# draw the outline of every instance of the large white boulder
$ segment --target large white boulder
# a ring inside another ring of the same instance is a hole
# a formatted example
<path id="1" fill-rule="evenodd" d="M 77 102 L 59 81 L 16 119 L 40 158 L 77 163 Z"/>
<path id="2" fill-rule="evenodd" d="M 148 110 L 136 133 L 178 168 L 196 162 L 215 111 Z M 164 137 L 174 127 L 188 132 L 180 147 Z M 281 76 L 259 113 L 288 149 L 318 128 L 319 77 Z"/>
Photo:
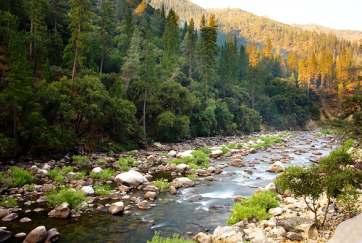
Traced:
<path id="1" fill-rule="evenodd" d="M 92 186 L 91 185 L 89 186 L 83 186 L 81 189 L 81 190 L 84 194 L 88 196 L 90 195 L 94 195 L 95 192 Z"/>
<path id="2" fill-rule="evenodd" d="M 148 181 L 144 175 L 139 172 L 134 170 L 130 170 L 130 171 L 119 174 L 115 177 L 115 181 L 118 183 L 125 184 L 132 186 L 137 186 L 144 183 L 148 182 Z"/>
<path id="3" fill-rule="evenodd" d="M 242 243 L 243 241 L 243 234 L 238 227 L 230 226 L 223 226 L 225 227 L 218 226 L 214 231 L 212 237 L 212 242 L 215 243 Z"/>
<path id="4" fill-rule="evenodd" d="M 275 173 L 280 173 L 284 171 L 284 168 L 282 163 L 280 162 L 276 162 L 274 163 L 273 163 L 269 169 L 266 171 L 270 172 Z"/>
<path id="5" fill-rule="evenodd" d="M 346 221 L 345 221 L 338 225 L 335 232 L 333 236 L 328 242 L 329 243 L 361 243 L 362 241 L 362 233 L 361 235 L 362 229 L 362 214 L 359 215 Z"/>
<path id="6" fill-rule="evenodd" d="M 177 155 L 177 157 L 182 158 L 188 157 L 192 157 L 192 152 L 193 154 L 194 150 L 185 150 L 187 151 L 179 152 Z"/>

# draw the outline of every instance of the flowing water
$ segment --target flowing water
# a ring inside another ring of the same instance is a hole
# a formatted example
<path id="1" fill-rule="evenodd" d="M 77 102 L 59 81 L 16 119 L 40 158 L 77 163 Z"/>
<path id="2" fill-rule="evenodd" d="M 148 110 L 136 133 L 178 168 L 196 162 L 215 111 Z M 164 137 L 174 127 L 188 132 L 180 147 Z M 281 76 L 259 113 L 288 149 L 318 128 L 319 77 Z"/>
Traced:
<path id="1" fill-rule="evenodd" d="M 250 154 L 243 159 L 246 163 L 245 167 L 239 168 L 227 166 L 220 175 L 214 176 L 214 180 L 202 182 L 194 187 L 181 190 L 177 196 L 166 194 L 160 195 L 156 202 L 157 206 L 147 211 L 135 211 L 131 216 L 114 216 L 104 213 L 95 213 L 81 216 L 78 220 L 67 221 L 50 219 L 43 213 L 29 216 L 34 220 L 25 226 L 27 231 L 39 225 L 45 225 L 49 228 L 56 226 L 61 233 L 61 242 L 66 243 L 93 242 L 91 243 L 116 242 L 139 243 L 147 242 L 155 232 L 168 235 L 175 233 L 185 235 L 192 235 L 200 231 L 212 231 L 216 226 L 225 224 L 229 214 L 235 196 L 241 195 L 246 196 L 251 194 L 259 187 L 264 187 L 274 179 L 276 174 L 266 172 L 272 162 L 280 160 L 288 160 L 288 164 L 307 165 L 327 154 L 337 145 L 337 141 L 330 137 L 323 137 L 314 132 L 292 132 L 292 135 L 285 144 L 252 154 Z M 214 166 L 227 164 L 228 158 L 221 160 L 213 161 Z M 18 230 L 25 231 L 24 226 L 17 223 Z"/>

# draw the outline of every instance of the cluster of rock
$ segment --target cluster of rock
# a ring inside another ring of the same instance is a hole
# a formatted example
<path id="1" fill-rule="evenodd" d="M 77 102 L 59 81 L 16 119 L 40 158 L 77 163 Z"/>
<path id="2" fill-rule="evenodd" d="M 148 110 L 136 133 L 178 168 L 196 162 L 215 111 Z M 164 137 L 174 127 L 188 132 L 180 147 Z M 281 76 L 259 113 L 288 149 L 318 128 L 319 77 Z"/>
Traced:
<path id="1" fill-rule="evenodd" d="M 23 243 L 50 243 L 58 241 L 60 237 L 60 234 L 56 228 L 54 228 L 47 230 L 45 226 L 38 226 L 32 230 L 27 234 L 23 232 L 15 234 L 14 237 L 19 240 L 24 238 Z M 11 238 L 13 234 L 9 231 L 8 231 L 6 227 L 0 227 L 0 242 L 5 242 Z"/>

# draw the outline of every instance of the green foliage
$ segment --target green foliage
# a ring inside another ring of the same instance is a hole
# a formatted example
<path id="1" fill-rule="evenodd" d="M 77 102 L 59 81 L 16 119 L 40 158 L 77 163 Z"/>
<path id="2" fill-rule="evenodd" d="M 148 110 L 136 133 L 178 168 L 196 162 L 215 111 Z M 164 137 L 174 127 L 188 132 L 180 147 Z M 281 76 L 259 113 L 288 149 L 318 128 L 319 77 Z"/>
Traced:
<path id="1" fill-rule="evenodd" d="M 32 174 L 27 170 L 19 167 L 13 166 L 14 167 L 10 167 L 10 168 L 7 172 L 2 174 L 2 182 L 7 183 L 8 186 L 19 187 L 23 186 L 27 184 L 31 184 L 34 180 L 34 178 Z"/>
<path id="2" fill-rule="evenodd" d="M 196 243 L 192 240 L 187 240 L 178 235 L 174 235 L 171 237 L 163 237 L 158 233 L 156 233 L 150 241 L 147 241 L 147 243 Z"/>
<path id="3" fill-rule="evenodd" d="M 283 141 L 281 135 L 275 134 L 277 135 L 266 135 L 258 137 L 258 138 L 255 145 L 253 145 L 253 148 L 258 149 L 265 149 L 270 147 L 276 144 L 284 142 Z"/>
<path id="4" fill-rule="evenodd" d="M 161 191 L 159 192 L 164 192 L 168 191 L 170 187 L 170 182 L 169 184 L 168 180 L 164 179 L 160 179 L 158 180 L 157 180 L 153 182 L 156 187 Z"/>
<path id="5" fill-rule="evenodd" d="M 49 205 L 55 207 L 61 204 L 62 203 L 66 202 L 74 209 L 78 207 L 82 202 L 86 200 L 86 197 L 83 192 L 79 191 L 69 188 L 64 188 L 57 191 L 53 191 L 47 194 L 47 201 Z"/>
<path id="6" fill-rule="evenodd" d="M 178 164 L 186 164 L 190 166 L 190 167 L 194 169 L 201 168 L 208 168 L 209 166 L 209 162 L 210 160 L 208 154 L 207 154 L 201 150 L 196 150 L 192 152 L 192 156 L 188 156 L 183 158 L 178 158 L 171 161 L 171 163 Z"/>
<path id="7" fill-rule="evenodd" d="M 112 191 L 112 189 L 110 185 L 96 185 L 95 184 L 94 189 L 96 195 L 105 196 L 110 195 Z"/>
<path id="8" fill-rule="evenodd" d="M 122 157 L 118 159 L 117 163 L 117 167 L 123 171 L 127 171 L 132 167 L 135 165 L 136 161 L 134 158 L 135 157 L 129 156 L 125 156 L 127 157 Z"/>
<path id="9" fill-rule="evenodd" d="M 343 189 L 341 194 L 337 196 L 337 203 L 338 207 L 342 209 L 344 213 L 350 217 L 357 215 L 360 209 L 357 203 L 359 196 L 359 194 L 355 187 L 354 187 L 350 185 L 346 185 Z"/>
<path id="10" fill-rule="evenodd" d="M 168 112 L 164 112 L 158 116 L 157 121 L 158 119 L 157 128 L 161 141 L 176 141 L 179 139 L 185 138 L 189 136 L 190 131 L 189 126 L 190 128 L 190 121 L 188 117 L 186 116 L 182 116 L 178 117 L 174 114 L 172 112 L 166 111 Z"/>
<path id="11" fill-rule="evenodd" d="M 82 168 L 89 167 L 90 165 L 90 161 L 88 157 L 83 155 L 76 155 L 72 156 L 73 163 L 79 167 Z"/>
<path id="12" fill-rule="evenodd" d="M 48 176 L 53 180 L 59 183 L 62 183 L 69 172 L 73 172 L 74 168 L 69 166 L 67 166 L 60 168 L 56 168 L 52 169 L 48 172 Z"/>
<path id="13" fill-rule="evenodd" d="M 110 178 L 115 175 L 115 171 L 109 168 L 105 168 L 107 169 L 103 169 L 101 172 L 97 173 L 92 172 L 90 175 L 92 178 L 97 179 L 104 181 L 112 179 Z"/>
<path id="14" fill-rule="evenodd" d="M 8 208 L 12 208 L 17 206 L 17 202 L 16 198 L 7 196 L 8 197 L 4 197 L 0 198 L 0 206 L 3 207 Z"/>
<path id="15" fill-rule="evenodd" d="M 258 192 L 249 198 L 241 202 L 235 203 L 232 209 L 232 212 L 228 220 L 228 224 L 234 224 L 246 219 L 249 220 L 255 219 L 260 220 L 268 219 L 271 216 L 267 213 L 269 209 L 277 207 L 279 205 L 279 201 L 275 193 L 268 191 L 263 192 Z"/>

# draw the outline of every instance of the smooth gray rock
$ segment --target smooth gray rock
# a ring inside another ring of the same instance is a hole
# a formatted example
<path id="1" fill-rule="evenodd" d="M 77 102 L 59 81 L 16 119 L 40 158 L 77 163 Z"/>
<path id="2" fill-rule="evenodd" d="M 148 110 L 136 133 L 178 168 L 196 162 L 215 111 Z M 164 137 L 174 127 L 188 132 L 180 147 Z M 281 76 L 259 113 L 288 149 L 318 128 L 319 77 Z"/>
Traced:
<path id="1" fill-rule="evenodd" d="M 338 225 L 335 232 L 333 236 L 328 242 L 329 243 L 361 243 L 362 241 L 362 214 L 359 215 L 346 221 L 345 221 Z"/>

